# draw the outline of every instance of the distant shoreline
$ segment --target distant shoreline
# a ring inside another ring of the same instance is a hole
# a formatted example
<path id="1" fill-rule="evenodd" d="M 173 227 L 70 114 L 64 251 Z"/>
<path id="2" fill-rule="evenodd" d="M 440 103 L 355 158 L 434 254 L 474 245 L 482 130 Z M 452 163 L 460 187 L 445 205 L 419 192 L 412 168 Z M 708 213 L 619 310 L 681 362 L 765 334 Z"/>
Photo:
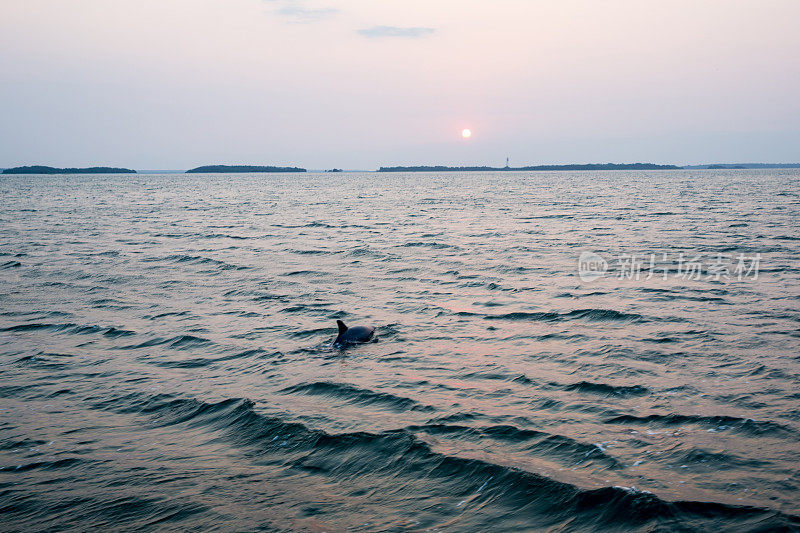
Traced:
<path id="1" fill-rule="evenodd" d="M 194 168 L 186 171 L 186 173 L 293 173 L 291 172 L 304 173 L 308 171 L 305 168 L 293 167 L 260 166 L 238 165 L 208 165 Z"/>
<path id="2" fill-rule="evenodd" d="M 603 164 L 574 164 L 552 165 L 537 165 L 516 167 L 464 166 L 402 166 L 382 167 L 376 172 L 458 172 L 481 171 L 565 171 L 630 170 L 727 170 L 750 169 L 767 169 L 800 168 L 800 163 L 782 164 L 758 163 L 720 164 L 689 165 L 683 166 L 646 163 L 632 163 L 626 164 L 607 163 Z"/>
<path id="3" fill-rule="evenodd" d="M 3 169 L 2 174 L 43 174 L 47 175 L 64 174 L 135 174 L 138 173 L 134 170 L 124 168 L 108 167 L 67 168 L 60 168 L 37 165 L 32 166 L 26 166 Z"/>
<path id="4" fill-rule="evenodd" d="M 0 168 L 0 174 L 9 175 L 37 175 L 96 174 L 175 174 L 202 173 L 314 173 L 369 172 L 387 173 L 394 172 L 480 172 L 515 171 L 581 171 L 646 170 L 721 170 L 794 169 L 800 168 L 800 163 L 720 163 L 696 165 L 664 165 L 648 163 L 605 163 L 603 164 L 581 164 L 535 165 L 515 167 L 426 165 L 392 166 L 382 166 L 377 170 L 343 170 L 336 168 L 325 170 L 309 170 L 299 167 L 289 167 L 250 165 L 210 165 L 197 167 L 189 170 L 136 170 L 114 167 L 61 168 L 41 165 L 22 166 L 10 168 Z"/>
<path id="5" fill-rule="evenodd" d="M 677 170 L 682 168 L 675 165 L 660 165 L 648 163 L 616 164 L 608 163 L 606 164 L 578 164 L 556 165 L 544 165 L 517 167 L 461 166 L 463 167 L 439 166 L 406 166 L 380 167 L 378 172 L 451 172 L 474 171 L 554 171 L 565 170 L 569 171 L 576 170 Z"/>

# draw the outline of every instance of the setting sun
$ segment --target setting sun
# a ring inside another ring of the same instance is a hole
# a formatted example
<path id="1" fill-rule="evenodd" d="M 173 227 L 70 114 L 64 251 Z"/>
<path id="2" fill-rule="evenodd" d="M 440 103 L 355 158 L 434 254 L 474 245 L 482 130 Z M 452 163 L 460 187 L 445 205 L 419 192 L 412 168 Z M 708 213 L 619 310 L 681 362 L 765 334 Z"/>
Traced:
<path id="1" fill-rule="evenodd" d="M 470 138 L 472 134 L 470 129 L 463 129 L 461 133 L 462 138 L 466 139 Z"/>

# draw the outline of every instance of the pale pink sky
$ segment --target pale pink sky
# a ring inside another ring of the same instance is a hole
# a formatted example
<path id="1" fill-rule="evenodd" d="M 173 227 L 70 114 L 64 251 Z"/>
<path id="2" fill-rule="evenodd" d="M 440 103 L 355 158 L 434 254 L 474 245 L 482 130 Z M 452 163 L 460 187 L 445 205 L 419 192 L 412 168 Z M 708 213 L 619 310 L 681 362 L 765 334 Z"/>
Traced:
<path id="1" fill-rule="evenodd" d="M 295 164 L 309 168 L 374 168 L 382 164 L 504 164 L 507 155 L 513 164 L 576 162 L 800 162 L 800 0 L 503 0 L 485 1 L 463 0 L 2 0 L 0 6 L 0 167 L 36 163 L 58 165 L 112 164 L 140 169 L 182 168 L 211 163 Z M 467 142 L 459 137 L 462 128 L 472 128 L 473 136 Z"/>

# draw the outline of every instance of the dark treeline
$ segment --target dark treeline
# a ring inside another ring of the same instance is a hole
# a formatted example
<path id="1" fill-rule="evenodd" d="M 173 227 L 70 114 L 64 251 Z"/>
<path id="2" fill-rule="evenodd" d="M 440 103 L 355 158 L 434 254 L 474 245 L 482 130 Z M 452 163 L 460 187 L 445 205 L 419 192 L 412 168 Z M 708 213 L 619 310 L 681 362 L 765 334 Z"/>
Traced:
<path id="1" fill-rule="evenodd" d="M 2 174 L 136 174 L 135 170 L 122 168 L 106 167 L 70 168 L 57 168 L 46 166 L 36 165 L 34 166 L 26 166 L 4 169 Z"/>
<path id="2" fill-rule="evenodd" d="M 785 169 L 800 168 L 800 164 L 794 163 L 737 163 L 733 164 L 723 163 L 718 163 L 716 164 L 692 165 L 688 165 L 682 168 L 689 169 L 707 169 L 711 170 L 728 169 Z"/>
<path id="3" fill-rule="evenodd" d="M 406 166 L 380 167 L 379 172 L 413 172 L 417 171 L 426 172 L 467 171 L 557 171 L 580 170 L 652 170 L 679 169 L 680 167 L 673 165 L 662 165 L 647 163 L 641 163 L 621 164 L 607 163 L 605 164 L 578 164 L 556 165 L 543 165 L 516 167 L 463 166 L 459 167 L 443 166 Z"/>
<path id="4" fill-rule="evenodd" d="M 202 166 L 186 171 L 186 173 L 277 173 L 300 172 L 306 172 L 306 168 L 290 167 L 262 166 L 230 165 L 209 165 L 207 166 Z"/>

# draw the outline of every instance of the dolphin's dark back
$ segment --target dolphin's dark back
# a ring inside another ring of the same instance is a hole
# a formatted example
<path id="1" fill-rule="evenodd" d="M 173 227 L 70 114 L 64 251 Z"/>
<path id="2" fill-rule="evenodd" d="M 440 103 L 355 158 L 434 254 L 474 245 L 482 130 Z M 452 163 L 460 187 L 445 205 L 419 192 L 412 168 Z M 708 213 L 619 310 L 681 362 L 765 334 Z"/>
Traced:
<path id="1" fill-rule="evenodd" d="M 337 320 L 338 335 L 333 344 L 340 345 L 355 344 L 367 342 L 371 339 L 374 333 L 374 328 L 366 326 L 356 326 L 349 329 L 341 320 Z"/>

